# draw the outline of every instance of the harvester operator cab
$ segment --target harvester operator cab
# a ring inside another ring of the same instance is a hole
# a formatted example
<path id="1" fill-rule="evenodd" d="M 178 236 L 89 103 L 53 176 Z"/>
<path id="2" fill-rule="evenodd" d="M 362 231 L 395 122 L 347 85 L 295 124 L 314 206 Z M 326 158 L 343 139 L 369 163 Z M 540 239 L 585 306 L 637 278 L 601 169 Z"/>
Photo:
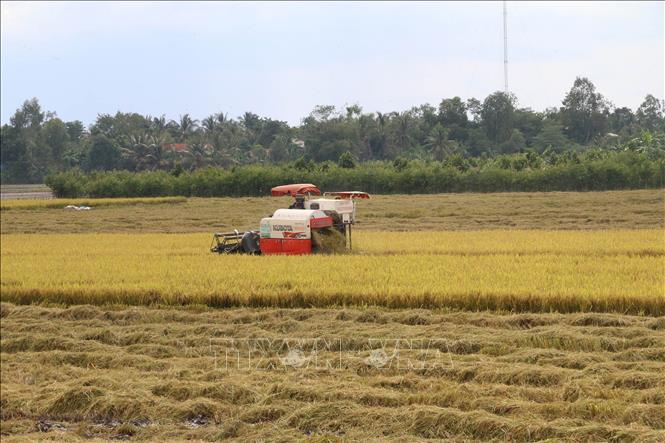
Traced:
<path id="1" fill-rule="evenodd" d="M 305 195 L 300 194 L 296 194 L 294 202 L 289 206 L 289 209 L 305 209 Z"/>

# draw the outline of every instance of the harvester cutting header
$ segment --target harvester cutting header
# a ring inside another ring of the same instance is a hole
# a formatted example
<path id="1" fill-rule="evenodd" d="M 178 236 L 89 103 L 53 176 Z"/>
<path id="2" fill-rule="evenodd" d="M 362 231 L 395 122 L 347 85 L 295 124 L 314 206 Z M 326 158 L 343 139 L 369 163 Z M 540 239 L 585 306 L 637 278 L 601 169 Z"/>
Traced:
<path id="1" fill-rule="evenodd" d="M 370 195 L 364 192 L 354 191 L 330 192 L 322 193 L 320 189 L 312 184 L 291 184 L 272 188 L 271 196 L 293 196 L 295 201 L 286 209 L 277 209 L 271 217 L 263 218 L 260 223 L 260 229 L 243 232 L 237 231 L 214 234 L 211 252 L 230 253 L 299 255 L 321 252 L 337 252 L 352 247 L 351 234 L 353 225 L 355 221 L 356 199 L 369 199 Z M 322 198 L 310 198 L 313 194 Z"/>

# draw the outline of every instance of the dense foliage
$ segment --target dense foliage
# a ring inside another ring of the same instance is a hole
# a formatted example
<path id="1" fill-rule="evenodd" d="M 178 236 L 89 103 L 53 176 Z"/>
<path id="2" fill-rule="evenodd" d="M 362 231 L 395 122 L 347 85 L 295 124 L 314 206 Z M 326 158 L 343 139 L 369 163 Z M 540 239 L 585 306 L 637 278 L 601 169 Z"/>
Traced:
<path id="1" fill-rule="evenodd" d="M 636 187 L 662 185 L 659 162 L 665 149 L 664 103 L 649 94 L 635 113 L 626 107 L 616 108 L 604 98 L 587 78 L 577 78 L 559 107 L 539 112 L 517 107 L 515 96 L 497 91 L 482 101 L 457 97 L 443 99 L 437 108 L 427 104 L 402 112 L 366 113 L 356 104 L 339 111 L 332 106 L 318 106 L 297 126 L 247 113 L 235 120 L 220 112 L 198 121 L 185 114 L 175 121 L 132 113 L 101 114 L 88 129 L 80 121 L 64 122 L 53 113 L 43 112 L 36 98 L 25 102 L 1 129 L 1 174 L 3 183 L 42 182 L 47 175 L 73 170 L 94 174 L 86 179 L 78 173 L 54 176 L 49 183 L 78 182 L 72 194 L 57 185 L 62 195 L 115 195 L 121 187 L 130 187 L 118 195 L 205 194 L 258 194 L 274 183 L 299 178 L 316 181 L 321 187 L 329 183 L 394 192 L 427 192 L 451 190 L 559 189 L 587 189 Z M 96 174 L 100 171 L 163 171 L 131 177 L 127 173 Z M 621 151 L 642 152 L 644 156 L 616 156 Z M 203 183 L 209 183 L 213 188 L 202 190 Z"/>
<path id="2" fill-rule="evenodd" d="M 313 182 L 325 189 L 353 189 L 376 193 L 414 193 L 528 191 L 576 191 L 662 187 L 665 182 L 665 156 L 650 158 L 648 153 L 631 151 L 625 152 L 608 152 L 597 149 L 578 155 L 574 153 L 552 154 L 545 156 L 530 153 L 499 156 L 495 158 L 470 158 L 456 157 L 443 162 L 431 162 L 400 160 L 392 162 L 381 161 L 365 162 L 353 168 L 347 168 L 331 163 L 295 165 L 249 165 L 230 168 L 204 168 L 190 172 L 172 173 L 161 171 L 149 171 L 137 173 L 126 171 L 98 172 L 87 174 L 76 171 L 65 172 L 47 177 L 46 182 L 59 197 L 138 197 L 175 195 L 188 196 L 255 196 L 268 195 L 271 187 L 286 183 Z"/>

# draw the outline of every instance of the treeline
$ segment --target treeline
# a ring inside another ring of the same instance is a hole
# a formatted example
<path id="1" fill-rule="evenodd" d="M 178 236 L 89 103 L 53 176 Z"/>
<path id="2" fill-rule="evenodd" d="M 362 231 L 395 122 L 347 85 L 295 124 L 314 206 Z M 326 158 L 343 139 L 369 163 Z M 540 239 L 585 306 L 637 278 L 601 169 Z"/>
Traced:
<path id="1" fill-rule="evenodd" d="M 248 165 L 229 168 L 206 168 L 193 171 L 155 171 L 135 173 L 126 171 L 98 172 L 87 174 L 75 170 L 49 176 L 46 181 L 58 197 L 137 197 L 160 196 L 268 196 L 271 187 L 287 183 L 313 182 L 325 190 L 359 190 L 380 194 L 401 193 L 483 192 L 521 191 L 582 191 L 663 187 L 665 180 L 665 155 L 654 159 L 651 152 L 629 151 L 615 152 L 593 149 L 579 155 L 573 152 L 543 156 L 533 153 L 503 155 L 493 158 L 485 157 L 466 159 L 461 156 L 454 156 L 442 162 L 427 162 L 398 158 L 392 162 L 384 161 L 365 162 L 357 165 L 349 158 L 343 159 L 337 164 L 331 162 L 315 163 L 302 160 L 290 165 Z"/>
<path id="2" fill-rule="evenodd" d="M 615 151 L 629 149 L 665 149 L 662 135 L 665 130 L 664 106 L 662 101 L 649 94 L 636 111 L 613 105 L 598 92 L 592 82 L 585 78 L 577 78 L 559 107 L 539 112 L 517 106 L 516 98 L 510 94 L 495 92 L 483 100 L 455 97 L 443 99 L 437 106 L 426 104 L 405 111 L 388 113 L 366 112 L 357 104 L 339 110 L 332 106 L 317 106 L 297 127 L 248 112 L 235 119 L 221 111 L 197 121 L 186 113 L 176 121 L 133 113 L 101 114 L 88 128 L 80 121 L 64 122 L 54 113 L 43 111 L 37 99 L 27 100 L 1 129 L 1 155 L 0 172 L 3 183 L 40 182 L 49 174 L 72 170 L 90 173 L 100 171 L 190 171 L 210 167 L 229 169 L 249 165 L 281 165 L 278 169 L 287 171 L 294 162 L 338 162 L 342 156 L 355 162 L 392 161 L 399 158 L 421 164 L 462 158 L 472 166 L 477 159 L 530 153 L 544 157 L 565 152 L 581 154 L 592 147 Z M 427 167 L 433 170 L 439 166 L 434 164 Z"/>

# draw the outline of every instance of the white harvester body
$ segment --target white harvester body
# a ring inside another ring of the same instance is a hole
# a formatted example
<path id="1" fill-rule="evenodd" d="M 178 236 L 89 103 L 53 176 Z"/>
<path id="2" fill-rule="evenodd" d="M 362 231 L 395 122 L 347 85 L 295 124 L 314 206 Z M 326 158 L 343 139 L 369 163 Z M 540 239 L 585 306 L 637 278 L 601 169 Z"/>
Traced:
<path id="1" fill-rule="evenodd" d="M 340 215 L 344 223 L 355 223 L 355 201 L 351 199 L 340 199 L 320 198 L 318 199 L 307 200 L 303 203 L 306 209 L 318 209 L 324 211 L 330 211 L 335 212 Z"/>
<path id="2" fill-rule="evenodd" d="M 260 238 L 275 238 L 279 239 L 283 238 L 296 239 L 310 239 L 311 235 L 312 223 L 316 227 L 320 226 L 322 221 L 326 221 L 330 218 L 324 212 L 319 210 L 285 209 L 279 209 L 274 212 L 272 217 L 263 218 L 260 223 Z M 330 226 L 329 222 L 324 225 Z"/>

